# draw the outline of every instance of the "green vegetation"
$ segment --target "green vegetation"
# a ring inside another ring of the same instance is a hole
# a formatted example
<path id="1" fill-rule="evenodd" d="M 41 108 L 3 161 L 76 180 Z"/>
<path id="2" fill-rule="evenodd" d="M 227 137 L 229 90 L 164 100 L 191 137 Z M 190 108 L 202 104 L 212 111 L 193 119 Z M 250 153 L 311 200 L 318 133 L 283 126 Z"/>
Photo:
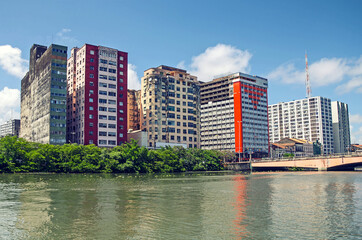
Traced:
<path id="1" fill-rule="evenodd" d="M 288 158 L 289 157 L 290 158 L 294 157 L 294 154 L 292 153 L 284 153 L 283 157 Z"/>
<path id="2" fill-rule="evenodd" d="M 28 142 L 20 138 L 8 136 L 0 139 L 0 173 L 5 172 L 46 172 L 69 173 L 98 173 L 102 172 L 111 173 L 162 173 L 192 171 L 214 171 L 223 170 L 223 160 L 229 161 L 235 156 L 227 152 L 209 150 L 193 149 L 185 149 L 181 147 L 168 147 L 156 150 L 150 150 L 144 147 L 139 147 L 135 140 L 113 148 L 101 148 L 94 145 L 88 145 L 66 144 L 61 146 Z"/>

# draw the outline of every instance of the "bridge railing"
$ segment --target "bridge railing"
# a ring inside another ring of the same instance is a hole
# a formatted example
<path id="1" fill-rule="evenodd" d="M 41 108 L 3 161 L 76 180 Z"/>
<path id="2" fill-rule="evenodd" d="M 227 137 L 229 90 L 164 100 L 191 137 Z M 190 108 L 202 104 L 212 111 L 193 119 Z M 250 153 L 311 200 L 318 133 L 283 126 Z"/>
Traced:
<path id="1" fill-rule="evenodd" d="M 349 152 L 351 153 L 344 154 L 340 154 L 322 155 L 307 157 L 291 157 L 273 158 L 268 158 L 256 159 L 252 159 L 252 162 L 261 162 L 268 161 L 266 162 L 275 161 L 287 161 L 304 160 L 323 159 L 337 158 L 344 157 L 348 158 L 349 157 L 357 157 L 362 156 L 362 152 Z"/>

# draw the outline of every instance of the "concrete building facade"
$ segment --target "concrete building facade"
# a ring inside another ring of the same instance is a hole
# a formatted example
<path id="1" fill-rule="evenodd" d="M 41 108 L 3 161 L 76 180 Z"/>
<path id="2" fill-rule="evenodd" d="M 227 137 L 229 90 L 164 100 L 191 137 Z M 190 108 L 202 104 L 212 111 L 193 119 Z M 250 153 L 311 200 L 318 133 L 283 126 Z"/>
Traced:
<path id="1" fill-rule="evenodd" d="M 268 83 L 267 79 L 242 73 L 235 73 L 217 78 L 209 82 L 202 83 L 200 92 L 201 100 L 201 148 L 208 149 L 227 150 L 242 154 L 243 158 L 250 154 L 254 157 L 263 157 L 268 156 L 269 149 L 268 134 L 268 118 L 267 114 L 268 102 L 267 93 Z"/>
<path id="2" fill-rule="evenodd" d="M 177 144 L 185 144 L 190 148 L 196 148 L 200 147 L 200 121 L 199 114 L 200 110 L 199 85 L 196 76 L 192 76 L 184 70 L 162 65 L 155 68 L 151 68 L 145 71 L 141 84 L 141 102 L 142 106 L 141 115 L 142 123 L 141 130 L 148 132 L 148 147 L 154 147 L 162 143 Z"/>
<path id="3" fill-rule="evenodd" d="M 64 144 L 66 141 L 66 75 L 67 47 L 53 44 L 48 47 L 35 44 L 30 48 L 30 54 L 29 71 L 21 81 L 21 123 L 20 137 L 32 142 L 46 143 L 51 144 Z"/>
<path id="4" fill-rule="evenodd" d="M 5 123 L 0 125 L 0 137 L 9 136 L 15 136 L 19 137 L 20 127 L 20 119 L 12 119 L 5 122 Z"/>
<path id="5" fill-rule="evenodd" d="M 343 153 L 348 152 L 348 148 L 350 147 L 351 143 L 350 131 L 349 116 L 348 105 L 344 103 L 338 101 L 334 101 L 331 103 L 332 115 L 333 134 L 334 144 L 334 152 L 337 153 Z"/>
<path id="6" fill-rule="evenodd" d="M 101 147 L 113 147 L 121 144 L 127 140 L 127 74 L 128 54 L 114 49 L 101 46 L 97 46 L 86 44 L 80 48 L 73 48 L 68 63 L 68 78 L 67 105 L 67 142 L 82 144 L 94 144 Z"/>
<path id="7" fill-rule="evenodd" d="M 323 145 L 323 154 L 330 154 L 334 153 L 332 120 L 331 99 L 318 96 L 304 99 L 270 105 L 268 108 L 269 122 L 269 134 L 271 143 L 275 143 L 284 138 L 295 138 L 307 140 L 313 142 L 318 141 Z"/>
<path id="8" fill-rule="evenodd" d="M 128 130 L 132 129 L 133 131 L 140 130 L 140 127 L 142 123 L 141 120 L 140 116 L 141 108 L 141 90 L 134 90 L 128 89 L 127 92 L 127 97 L 128 101 L 127 106 L 127 130 Z"/>

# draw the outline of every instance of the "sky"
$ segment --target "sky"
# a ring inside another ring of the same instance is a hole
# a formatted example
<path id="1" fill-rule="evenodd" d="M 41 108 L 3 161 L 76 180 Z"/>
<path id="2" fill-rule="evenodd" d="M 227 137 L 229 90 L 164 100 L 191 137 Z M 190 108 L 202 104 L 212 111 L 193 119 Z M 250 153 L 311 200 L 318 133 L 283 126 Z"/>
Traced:
<path id="1" fill-rule="evenodd" d="M 72 47 L 80 47 L 86 43 L 105 46 L 128 52 L 129 56 L 129 73 L 128 86 L 132 89 L 140 89 L 140 79 L 146 69 L 163 65 L 183 68 L 195 75 L 202 81 L 210 81 L 215 76 L 227 73 L 242 72 L 267 78 L 269 82 L 268 96 L 270 104 L 305 98 L 305 53 L 308 53 L 309 73 L 313 96 L 321 96 L 329 98 L 333 101 L 340 101 L 349 104 L 352 143 L 362 143 L 362 13 L 362 0 L 325 0 L 313 1 L 286 0 L 260 1 L 228 0 L 220 1 L 158 0 L 106 1 L 70 1 L 66 0 L 32 1 L 14 1 L 0 2 L 0 123 L 14 117 L 20 117 L 20 92 L 21 80 L 28 69 L 30 47 L 35 43 L 47 46 L 53 43 L 68 46 L 68 54 Z"/>

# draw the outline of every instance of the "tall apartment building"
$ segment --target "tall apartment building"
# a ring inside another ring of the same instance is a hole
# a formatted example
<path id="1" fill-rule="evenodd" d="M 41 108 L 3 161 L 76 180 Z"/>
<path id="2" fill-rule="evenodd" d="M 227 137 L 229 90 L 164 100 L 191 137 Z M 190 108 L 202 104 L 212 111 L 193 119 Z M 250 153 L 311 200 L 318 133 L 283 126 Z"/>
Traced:
<path id="1" fill-rule="evenodd" d="M 127 94 L 128 103 L 127 104 L 127 130 L 131 129 L 134 130 L 140 130 L 141 122 L 140 114 L 141 108 L 141 90 L 134 90 L 128 89 Z"/>
<path id="2" fill-rule="evenodd" d="M 68 69 L 67 116 L 67 141 L 80 144 L 94 144 L 101 147 L 113 147 L 121 144 L 127 140 L 127 74 L 128 54 L 114 49 L 101 46 L 97 46 L 86 44 L 80 48 L 73 48 L 68 63 Z"/>
<path id="3" fill-rule="evenodd" d="M 331 103 L 332 115 L 333 137 L 334 141 L 334 152 L 337 153 L 343 153 L 347 152 L 351 144 L 350 132 L 349 117 L 348 105 L 344 103 L 337 101 L 335 101 Z"/>
<path id="4" fill-rule="evenodd" d="M 323 154 L 330 154 L 334 153 L 333 140 L 332 117 L 331 102 L 330 99 L 318 96 L 304 99 L 270 105 L 268 110 L 269 118 L 269 130 L 270 142 L 274 143 L 284 138 L 295 138 L 307 140 L 314 142 L 317 140 L 323 145 Z"/>
<path id="5" fill-rule="evenodd" d="M 191 75 L 184 70 L 162 65 L 155 68 L 151 68 L 145 71 L 142 78 L 141 89 L 141 93 L 142 113 L 141 111 L 142 124 L 141 129 L 148 132 L 148 137 L 149 147 L 156 147 L 161 143 L 180 144 L 184 144 L 188 147 L 200 147 L 200 125 L 199 110 L 200 106 L 199 93 L 199 84 L 196 77 Z"/>
<path id="6" fill-rule="evenodd" d="M 201 100 L 201 148 L 206 149 L 213 149 L 234 151 L 241 154 L 253 154 L 254 157 L 260 157 L 267 156 L 269 151 L 268 132 L 268 120 L 267 113 L 268 103 L 267 92 L 268 84 L 267 79 L 242 73 L 234 73 L 234 74 L 223 76 L 201 84 L 200 92 Z"/>
<path id="7" fill-rule="evenodd" d="M 8 136 L 8 135 L 12 136 L 16 136 L 19 137 L 20 125 L 20 120 L 18 119 L 12 119 L 5 122 L 5 123 L 0 125 L 0 137 Z"/>
<path id="8" fill-rule="evenodd" d="M 30 48 L 30 56 L 29 71 L 21 81 L 21 122 L 20 137 L 24 138 L 29 141 L 42 143 L 55 144 L 64 144 L 66 141 L 66 81 L 67 47 L 53 44 L 48 47 L 35 44 Z"/>

